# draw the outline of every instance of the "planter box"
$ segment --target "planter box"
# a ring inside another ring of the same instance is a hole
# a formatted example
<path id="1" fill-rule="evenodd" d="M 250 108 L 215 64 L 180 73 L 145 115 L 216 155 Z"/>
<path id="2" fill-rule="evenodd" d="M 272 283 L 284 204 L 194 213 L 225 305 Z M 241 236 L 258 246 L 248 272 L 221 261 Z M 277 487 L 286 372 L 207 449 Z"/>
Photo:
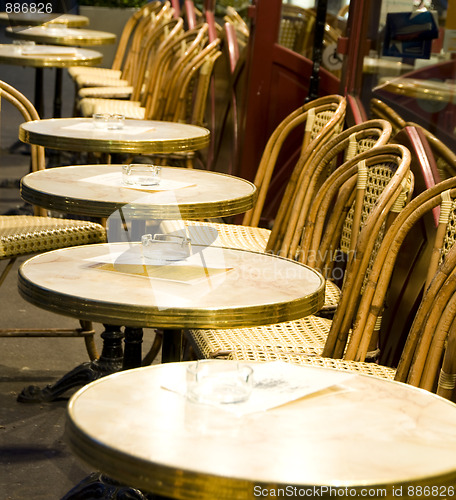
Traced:
<path id="1" fill-rule="evenodd" d="M 126 22 L 133 14 L 138 9 L 134 8 L 129 8 L 121 9 L 109 7 L 89 6 L 80 5 L 79 8 L 79 14 L 88 17 L 90 21 L 88 28 L 89 29 L 111 32 L 116 34 L 117 38 L 116 44 L 94 46 L 89 48 L 99 51 L 103 54 L 103 58 L 102 67 L 110 67 L 113 61 L 118 42 L 124 26 Z"/>

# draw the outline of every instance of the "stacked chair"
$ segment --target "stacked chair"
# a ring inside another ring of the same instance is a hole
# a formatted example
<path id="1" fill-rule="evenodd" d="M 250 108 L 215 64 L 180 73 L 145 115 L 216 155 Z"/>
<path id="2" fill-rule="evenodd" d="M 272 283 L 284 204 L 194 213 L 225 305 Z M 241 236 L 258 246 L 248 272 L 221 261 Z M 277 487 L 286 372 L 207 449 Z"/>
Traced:
<path id="1" fill-rule="evenodd" d="M 173 10 L 165 3 L 158 13 L 153 13 L 141 19 L 136 30 L 128 52 L 128 63 L 124 71 L 121 75 L 108 78 L 97 75 L 82 74 L 76 78 L 75 82 L 78 88 L 77 94 L 78 102 L 84 98 L 103 98 L 110 99 L 114 98 L 135 100 L 140 98 L 148 70 L 148 64 L 160 45 L 180 33 L 183 28 L 183 19 L 173 16 Z"/>
<path id="2" fill-rule="evenodd" d="M 100 225 L 91 222 L 48 217 L 40 209 L 35 209 L 36 215 L 0 215 L 0 259 L 8 261 L 0 276 L 0 284 L 2 284 L 17 258 L 22 256 L 71 246 L 104 242 L 106 238 L 105 229 Z M 94 339 L 94 332 L 90 322 L 83 321 L 80 328 L 70 329 L 27 330 L 9 329 L 0 329 L 0 337 L 27 337 L 31 336 L 46 337 L 72 337 L 79 336 L 84 338 L 89 355 L 91 359 L 97 359 L 97 354 Z M 12 105 L 22 114 L 24 121 L 38 120 L 39 116 L 31 103 L 16 89 L 0 80 L 0 99 L 8 102 Z M 43 169 L 45 163 L 44 148 L 37 146 L 31 146 L 31 166 L 33 171 Z"/>
<path id="3" fill-rule="evenodd" d="M 279 32 L 279 44 L 292 50 L 300 54 L 309 59 L 312 59 L 313 46 L 314 42 L 314 33 L 316 21 L 316 13 L 315 9 L 303 8 L 297 5 L 287 4 L 282 5 L 282 14 Z M 338 39 L 342 34 L 341 30 L 337 27 L 331 25 L 326 22 L 324 27 L 323 46 L 323 50 L 328 47 L 334 47 L 336 50 Z M 334 71 L 330 68 L 329 70 L 339 76 L 340 70 Z"/>
<path id="4" fill-rule="evenodd" d="M 324 347 L 310 355 L 309 344 L 304 335 L 300 334 L 294 345 L 283 335 L 276 335 L 273 340 L 265 335 L 250 341 L 246 340 L 252 329 L 244 329 L 244 344 L 232 339 L 224 353 L 229 359 L 248 361 L 265 361 L 280 360 L 305 365 L 323 366 L 375 375 L 408 383 L 435 392 L 455 401 L 456 366 L 454 361 L 456 336 L 455 332 L 456 248 L 454 244 L 456 213 L 456 177 L 442 182 L 418 195 L 400 211 L 388 229 L 370 266 L 369 277 L 362 288 L 355 287 L 354 276 L 347 278 L 343 288 L 341 300 L 327 337 L 323 341 Z M 433 249 L 429 262 L 426 283 L 421 302 L 410 329 L 397 369 L 364 361 L 370 349 L 378 345 L 376 337 L 381 321 L 381 315 L 387 301 L 390 278 L 395 266 L 405 238 L 416 229 L 422 219 L 437 207 L 440 213 Z M 364 251 L 369 234 L 362 230 L 358 239 L 358 250 Z M 195 336 L 196 332 L 190 332 L 193 342 L 201 342 Z M 272 333 L 278 329 L 273 325 L 269 329 Z M 223 335 L 223 331 L 219 330 L 214 333 Z M 352 268 L 346 272 L 353 276 Z M 367 257 L 361 253 L 361 259 Z"/>
<path id="5" fill-rule="evenodd" d="M 89 103 L 91 98 L 98 102 L 97 99 L 128 99 L 132 101 L 140 101 L 143 94 L 146 81 L 150 71 L 149 62 L 160 49 L 165 44 L 172 40 L 183 31 L 183 22 L 182 18 L 171 18 L 160 21 L 156 20 L 154 24 L 142 38 L 138 56 L 136 60 L 135 71 L 130 80 L 118 80 L 118 84 L 113 80 L 109 86 L 87 86 L 79 90 L 78 94 L 79 100 L 84 99 Z"/>
<path id="6" fill-rule="evenodd" d="M 266 251 L 296 259 L 298 252 L 299 237 L 305 229 L 306 218 L 318 189 L 331 172 L 335 169 L 342 158 L 346 161 L 357 154 L 387 143 L 391 136 L 391 126 L 385 120 L 372 120 L 335 134 L 318 148 L 311 140 L 310 154 L 303 153 L 295 168 L 287 187 L 273 225 L 272 230 L 244 225 L 184 221 L 164 222 L 161 228 L 166 232 L 188 233 L 192 240 L 202 244 L 209 244 L 215 229 L 219 234 L 214 243 L 222 246 L 262 252 Z M 333 281 L 327 281 L 325 306 L 319 314 L 332 315 L 339 299 L 340 291 Z M 276 155 L 265 156 L 271 149 L 267 147 L 263 157 L 274 163 Z M 259 209 L 256 214 L 251 212 L 245 217 L 254 215 L 258 220 Z M 313 218 L 318 214 L 318 209 L 313 207 Z"/>
<path id="7" fill-rule="evenodd" d="M 154 1 L 146 4 L 135 12 L 128 20 L 123 28 L 112 64 L 110 68 L 98 67 L 74 67 L 68 68 L 68 72 L 75 84 L 74 112 L 77 113 L 77 106 L 79 99 L 78 93 L 81 88 L 97 86 L 103 85 L 104 87 L 108 85 L 118 87 L 127 85 L 135 68 L 137 53 L 137 49 L 143 34 L 144 30 L 160 11 L 165 11 L 170 10 L 169 3 L 165 2 Z"/>
<path id="8" fill-rule="evenodd" d="M 344 327 L 350 328 L 356 316 L 357 305 L 363 289 L 370 281 L 371 255 L 376 253 L 387 228 L 410 196 L 410 153 L 405 147 L 398 145 L 387 145 L 376 147 L 358 155 L 338 167 L 322 185 L 317 194 L 308 215 L 304 233 L 300 235 L 303 246 L 297 253 L 298 260 L 305 263 L 312 262 L 317 269 L 332 273 L 339 255 L 344 255 L 347 266 L 343 282 L 342 293 L 333 319 L 311 316 L 296 321 L 256 328 L 217 330 L 192 330 L 187 334 L 198 356 L 208 358 L 223 355 L 235 356 L 245 352 L 247 357 L 262 353 L 256 360 L 270 350 L 273 357 L 280 353 L 298 352 L 302 356 L 321 356 L 327 340 L 331 336 L 338 336 Z M 331 240 L 324 255 L 320 255 L 320 249 L 326 237 Z M 305 235 L 311 230 L 314 246 L 303 249 L 309 239 Z M 328 257 L 316 265 L 315 257 Z M 350 241 L 344 242 L 348 234 Z"/>
<path id="9" fill-rule="evenodd" d="M 83 116 L 90 116 L 94 113 L 105 112 L 124 114 L 128 118 L 178 121 L 201 124 L 209 81 L 215 62 L 221 53 L 219 49 L 220 40 L 216 39 L 209 43 L 208 38 L 208 24 L 179 34 L 172 40 L 166 39 L 149 60 L 149 65 L 147 78 L 144 82 L 144 90 L 141 100 L 137 101 L 127 100 L 85 98 L 80 101 L 80 110 Z M 189 103 L 195 103 L 192 108 Z"/>

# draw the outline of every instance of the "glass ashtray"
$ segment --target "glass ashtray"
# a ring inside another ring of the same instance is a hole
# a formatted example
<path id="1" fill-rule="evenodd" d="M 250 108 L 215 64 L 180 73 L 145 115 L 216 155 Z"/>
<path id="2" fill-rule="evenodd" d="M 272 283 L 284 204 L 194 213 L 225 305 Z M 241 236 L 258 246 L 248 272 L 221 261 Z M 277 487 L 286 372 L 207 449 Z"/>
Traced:
<path id="1" fill-rule="evenodd" d="M 158 234 L 153 235 L 149 234 L 146 234 L 142 236 L 141 240 L 143 255 L 146 259 L 161 261 L 174 261 L 184 259 L 191 255 L 191 243 L 190 239 L 185 237 L 176 235 Z"/>
<path id="2" fill-rule="evenodd" d="M 125 186 L 150 186 L 159 185 L 161 178 L 161 167 L 159 166 L 148 164 L 131 164 L 122 166 L 122 181 Z"/>
<path id="3" fill-rule="evenodd" d="M 250 397 L 253 386 L 253 369 L 248 365 L 226 360 L 199 360 L 189 365 L 187 369 L 186 374 L 187 397 L 190 401 L 208 404 L 228 404 L 239 403 L 245 401 Z"/>
<path id="4" fill-rule="evenodd" d="M 35 42 L 34 41 L 22 40 L 13 40 L 13 44 L 12 49 L 13 53 L 21 55 L 23 51 L 31 48 L 35 46 Z"/>
<path id="5" fill-rule="evenodd" d="M 100 113 L 94 113 L 92 116 L 94 127 L 98 129 L 113 130 L 118 130 L 124 127 L 125 120 L 125 116 L 120 114 Z"/>
<path id="6" fill-rule="evenodd" d="M 52 22 L 54 23 L 49 23 L 45 24 L 45 28 L 50 34 L 55 33 L 65 32 L 68 31 L 68 26 L 66 23 Z"/>

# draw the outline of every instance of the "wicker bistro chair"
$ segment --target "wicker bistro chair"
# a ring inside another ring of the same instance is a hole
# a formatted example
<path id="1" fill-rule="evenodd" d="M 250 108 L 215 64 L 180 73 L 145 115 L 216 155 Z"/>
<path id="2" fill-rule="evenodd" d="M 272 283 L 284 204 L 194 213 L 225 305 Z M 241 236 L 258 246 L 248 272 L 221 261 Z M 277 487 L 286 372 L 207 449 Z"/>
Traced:
<path id="1" fill-rule="evenodd" d="M 172 43 L 167 41 L 159 47 L 150 67 L 146 87 L 139 101 L 128 100 L 85 98 L 80 101 L 80 111 L 85 116 L 90 116 L 94 113 L 123 113 L 127 118 L 146 119 L 162 119 L 163 107 L 159 108 L 163 103 L 164 96 L 168 95 L 170 83 L 176 81 L 176 77 L 196 55 L 200 53 L 207 44 L 207 24 L 200 28 L 185 32 L 174 39 Z"/>
<path id="2" fill-rule="evenodd" d="M 171 10 L 169 2 L 149 2 L 135 12 L 127 21 L 122 31 L 111 68 L 91 67 L 72 67 L 67 69 L 70 76 L 75 82 L 77 89 L 84 87 L 97 85 L 97 82 L 104 81 L 113 82 L 116 86 L 121 84 L 115 82 L 121 80 L 130 81 L 135 68 L 135 60 L 138 55 L 138 51 L 145 29 L 152 23 L 165 16 L 167 12 Z"/>
<path id="3" fill-rule="evenodd" d="M 323 184 L 316 199 L 321 194 L 326 203 L 319 203 L 318 215 L 328 220 L 327 224 L 333 234 L 337 229 L 342 240 L 341 224 L 332 222 L 346 218 L 347 211 L 353 211 L 354 215 L 351 222 L 351 236 L 355 243 L 346 269 L 340 300 L 333 320 L 315 316 L 311 316 L 295 321 L 255 328 L 216 330 L 192 330 L 187 334 L 198 356 L 208 358 L 224 353 L 229 353 L 243 347 L 257 348 L 261 351 L 277 351 L 321 356 L 330 331 L 335 338 L 346 324 L 351 325 L 355 318 L 358 305 L 365 281 L 369 279 L 371 257 L 383 236 L 385 229 L 394 217 L 393 212 L 399 209 L 407 199 L 406 182 L 409 178 L 410 153 L 405 147 L 398 145 L 386 145 L 368 151 L 356 156 L 339 167 Z M 301 253 L 298 259 L 304 262 L 314 256 Z M 333 201 L 336 196 L 343 199 L 343 204 Z M 352 188 L 357 183 L 357 190 Z"/>
<path id="4" fill-rule="evenodd" d="M 363 294 L 354 327 L 350 336 L 340 335 L 331 339 L 323 353 L 334 353 L 338 343 L 345 349 L 344 359 L 318 356 L 314 357 L 296 352 L 284 352 L 276 349 L 253 346 L 241 346 L 230 352 L 229 358 L 235 360 L 265 361 L 280 360 L 299 364 L 323 366 L 371 374 L 407 383 L 431 391 L 456 402 L 456 360 L 455 355 L 456 333 L 455 329 L 456 301 L 456 246 L 453 241 L 456 215 L 456 177 L 436 185 L 418 196 L 400 213 L 384 239 L 371 272 L 371 279 Z M 440 207 L 440 216 L 424 293 L 407 337 L 397 369 L 352 359 L 362 359 L 367 346 L 374 335 L 387 293 L 389 278 L 406 235 L 415 230 L 420 219 L 436 207 Z M 348 347 L 344 346 L 348 338 Z"/>
<path id="5" fill-rule="evenodd" d="M 336 95 L 317 99 L 297 109 L 289 115 L 279 124 L 271 135 L 265 147 L 254 181 L 258 191 L 258 196 L 254 208 L 245 214 L 241 225 L 191 221 L 167 221 L 162 223 L 164 232 L 188 230 L 195 242 L 202 244 L 211 244 L 213 229 L 217 230 L 218 235 L 217 239 L 213 244 L 263 252 L 271 233 L 269 229 L 258 227 L 266 199 L 267 194 L 281 148 L 288 136 L 299 126 L 304 126 L 304 131 L 298 168 L 303 168 L 308 155 L 315 154 L 326 141 L 342 129 L 345 116 L 345 98 Z M 209 242 L 207 234 L 211 235 Z"/>
<path id="6" fill-rule="evenodd" d="M 0 215 L 0 260 L 8 261 L 0 274 L 0 285 L 2 284 L 18 257 L 60 248 L 85 244 L 104 242 L 106 238 L 105 230 L 101 225 L 90 222 L 48 217 L 44 215 L 39 215 L 41 211 L 36 208 L 36 215 Z M 81 328 L 76 329 L 50 329 L 46 330 L 30 329 L 25 330 L 13 329 L 0 329 L 0 337 L 27 337 L 31 336 L 42 337 L 74 337 L 79 336 L 84 338 L 89 357 L 93 360 L 98 357 L 94 341 L 94 333 L 91 323 L 86 321 L 81 321 Z M 0 103 L 2 99 L 8 102 L 18 110 L 26 121 L 40 119 L 32 104 L 18 91 L 7 83 L 0 81 Z M 31 146 L 31 163 L 33 171 L 44 168 L 44 148 L 37 146 Z"/>
<path id="7" fill-rule="evenodd" d="M 295 257 L 297 247 L 294 248 L 294 252 L 290 252 L 293 233 L 303 226 L 312 201 L 319 187 L 332 171 L 336 169 L 341 158 L 347 160 L 364 151 L 386 144 L 391 136 L 391 126 L 384 120 L 372 120 L 350 128 L 336 135 L 325 143 L 309 160 L 308 164 L 303 168 L 298 169 L 288 185 L 271 231 L 265 229 L 246 226 L 215 223 L 209 224 L 185 221 L 186 228 L 180 231 L 187 231 L 193 241 L 203 241 L 207 239 L 208 244 L 216 229 L 219 233 L 214 244 L 257 251 L 266 251 L 285 256 Z M 327 281 L 325 305 L 321 313 L 332 315 L 339 300 L 340 290 L 332 281 Z M 168 230 L 179 228 L 177 223 L 170 224 L 166 222 L 161 225 Z"/>
<path id="8" fill-rule="evenodd" d="M 410 126 L 422 131 L 432 151 L 441 180 L 445 180 L 452 177 L 456 176 L 456 154 L 439 139 L 425 128 L 418 124 L 411 122 L 407 122 L 406 126 Z"/>
<path id="9" fill-rule="evenodd" d="M 149 61 L 153 60 L 161 44 L 168 43 L 183 32 L 183 18 L 172 18 L 170 19 L 165 19 L 160 22 L 156 21 L 144 36 L 142 41 L 142 45 L 139 51 L 137 62 L 137 66 L 134 78 L 129 81 L 125 79 L 113 80 L 108 81 L 108 86 L 104 86 L 104 81 L 100 81 L 99 86 L 87 86 L 78 90 L 78 99 L 90 98 L 115 99 L 129 99 L 132 101 L 140 101 L 142 96 L 149 72 Z M 91 83 L 95 83 L 94 79 Z"/>
<path id="10" fill-rule="evenodd" d="M 393 128 L 393 134 L 400 132 L 406 125 L 406 121 L 394 110 L 384 102 L 376 98 L 372 98 L 370 102 L 370 113 L 373 118 L 385 119 L 390 122 Z"/>
<path id="11" fill-rule="evenodd" d="M 303 8 L 296 5 L 287 4 L 283 4 L 279 32 L 279 44 L 296 52 L 311 60 L 312 58 L 313 47 L 314 41 L 314 33 L 316 21 L 316 11 L 312 9 Z M 332 47 L 336 48 L 339 36 L 342 34 L 340 30 L 326 22 L 324 27 L 323 44 L 323 48 Z M 335 71 L 331 68 L 326 68 L 330 71 L 334 73 L 338 76 L 340 71 Z"/>

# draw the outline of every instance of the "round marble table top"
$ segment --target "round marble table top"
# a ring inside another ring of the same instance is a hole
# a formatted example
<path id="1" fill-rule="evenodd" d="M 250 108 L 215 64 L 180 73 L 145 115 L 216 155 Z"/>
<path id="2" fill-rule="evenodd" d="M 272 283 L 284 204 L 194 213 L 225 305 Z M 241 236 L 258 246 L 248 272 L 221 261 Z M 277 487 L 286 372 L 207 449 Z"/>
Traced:
<path id="1" fill-rule="evenodd" d="M 392 58 L 374 57 L 365 56 L 363 62 L 363 72 L 366 73 L 376 74 L 393 75 L 399 75 L 413 70 L 415 66 L 408 64 L 404 63 L 396 58 Z"/>
<path id="2" fill-rule="evenodd" d="M 295 366 L 283 363 L 252 364 L 254 385 L 250 399 L 245 403 L 218 405 L 191 403 L 185 396 L 187 363 L 170 363 L 120 372 L 87 385 L 71 398 L 68 408 L 66 432 L 71 448 L 81 459 L 111 477 L 133 487 L 175 498 L 208 500 L 217 499 L 368 497 L 375 498 L 454 496 L 456 477 L 456 405 L 424 390 L 370 376 L 314 367 Z"/>
<path id="3" fill-rule="evenodd" d="M 113 130 L 98 129 L 94 127 L 92 118 L 57 118 L 25 122 L 19 126 L 19 139 L 24 142 L 44 146 L 52 149 L 78 151 L 109 153 L 132 153 L 143 154 L 166 153 L 185 151 L 192 151 L 204 148 L 209 144 L 210 130 L 199 126 L 174 122 L 126 119 L 123 129 Z"/>
<path id="4" fill-rule="evenodd" d="M 251 182 L 237 177 L 209 171 L 174 167 L 162 167 L 160 184 L 156 186 L 136 188 L 122 184 L 122 165 L 95 164 L 97 165 L 69 166 L 43 170 L 28 174 L 21 180 L 21 195 L 25 201 L 45 208 L 73 214 L 96 217 L 108 217 L 116 211 L 123 208 L 133 218 L 145 217 L 156 219 L 191 219 L 228 216 L 245 212 L 253 206 L 257 193 L 256 187 Z"/>
<path id="5" fill-rule="evenodd" d="M 7 27 L 5 31 L 7 36 L 20 40 L 29 40 L 41 43 L 74 46 L 87 46 L 113 44 L 116 40 L 116 35 L 113 33 L 95 30 L 76 28 L 58 27 L 51 24 L 43 26 L 28 27 L 18 30 L 17 28 Z"/>
<path id="6" fill-rule="evenodd" d="M 5 63 L 15 65 L 37 67 L 55 67 L 60 68 L 74 66 L 92 66 L 101 63 L 103 57 L 100 52 L 92 50 L 73 47 L 64 47 L 52 45 L 42 45 L 32 46 L 22 50 L 20 53 L 16 52 L 16 47 L 12 44 L 0 44 L 0 63 Z"/>
<path id="7" fill-rule="evenodd" d="M 8 24 L 12 26 L 36 26 L 48 23 L 50 24 L 54 23 L 65 24 L 69 27 L 78 27 L 87 26 L 89 23 L 89 18 L 85 16 L 73 14 L 55 13 L 12 13 L 0 12 L 0 24 Z"/>
<path id="8" fill-rule="evenodd" d="M 386 77 L 380 80 L 380 85 L 374 88 L 374 91 L 382 90 L 397 94 L 424 100 L 434 101 L 449 102 L 456 103 L 456 84 L 440 80 L 424 79 L 420 79 L 404 77 L 389 79 Z"/>
<path id="9" fill-rule="evenodd" d="M 86 245 L 53 251 L 33 257 L 22 265 L 19 272 L 19 289 L 24 298 L 39 307 L 78 318 L 116 325 L 171 328 L 215 328 L 262 325 L 296 319 L 317 312 L 324 303 L 324 280 L 319 273 L 299 263 L 267 254 L 209 246 L 192 245 L 190 257 L 177 261 L 152 260 L 144 256 L 140 243 L 113 243 L 109 244 Z"/>

